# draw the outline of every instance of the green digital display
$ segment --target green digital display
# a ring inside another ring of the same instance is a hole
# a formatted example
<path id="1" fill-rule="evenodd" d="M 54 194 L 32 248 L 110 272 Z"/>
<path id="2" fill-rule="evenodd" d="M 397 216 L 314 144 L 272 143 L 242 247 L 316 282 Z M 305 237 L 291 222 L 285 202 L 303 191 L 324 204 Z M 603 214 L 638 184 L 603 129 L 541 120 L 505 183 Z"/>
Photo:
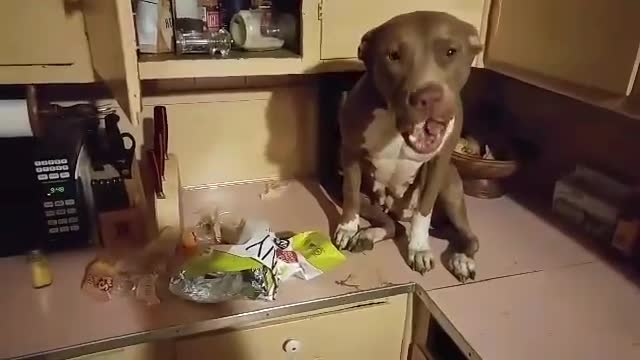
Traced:
<path id="1" fill-rule="evenodd" d="M 66 187 L 57 185 L 55 186 L 51 186 L 48 188 L 47 195 L 49 197 L 58 194 L 64 194 L 65 192 L 65 188 Z"/>

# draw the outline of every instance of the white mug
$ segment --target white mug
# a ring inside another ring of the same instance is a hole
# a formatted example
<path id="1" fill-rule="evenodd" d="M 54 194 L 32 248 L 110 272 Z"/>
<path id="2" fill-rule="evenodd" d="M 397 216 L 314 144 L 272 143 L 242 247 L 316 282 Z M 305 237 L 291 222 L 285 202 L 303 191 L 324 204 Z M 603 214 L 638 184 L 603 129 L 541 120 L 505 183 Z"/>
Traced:
<path id="1" fill-rule="evenodd" d="M 232 17 L 230 24 L 230 31 L 236 45 L 248 51 L 258 51 L 273 50 L 282 48 L 284 44 L 284 40 L 275 37 L 265 36 L 261 33 L 261 27 L 262 17 L 264 13 L 262 10 L 241 10 Z"/>

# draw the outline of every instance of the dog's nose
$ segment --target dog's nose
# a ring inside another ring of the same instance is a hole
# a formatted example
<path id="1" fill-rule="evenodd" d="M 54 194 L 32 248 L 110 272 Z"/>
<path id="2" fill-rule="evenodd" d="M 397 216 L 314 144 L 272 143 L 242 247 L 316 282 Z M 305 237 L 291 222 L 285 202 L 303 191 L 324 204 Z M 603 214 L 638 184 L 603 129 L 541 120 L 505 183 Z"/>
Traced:
<path id="1" fill-rule="evenodd" d="M 433 83 L 431 83 L 417 90 L 410 94 L 409 99 L 409 105 L 415 108 L 420 109 L 425 109 L 434 104 L 442 100 L 443 94 L 443 89 L 441 85 Z"/>

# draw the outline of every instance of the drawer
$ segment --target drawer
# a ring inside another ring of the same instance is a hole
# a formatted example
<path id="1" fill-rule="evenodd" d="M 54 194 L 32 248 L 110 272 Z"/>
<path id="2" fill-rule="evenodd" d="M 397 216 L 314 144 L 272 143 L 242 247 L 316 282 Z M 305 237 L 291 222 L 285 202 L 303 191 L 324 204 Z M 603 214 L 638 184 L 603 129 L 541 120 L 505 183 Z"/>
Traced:
<path id="1" fill-rule="evenodd" d="M 151 343 L 146 343 L 95 353 L 73 358 L 72 360 L 175 360 L 175 349 L 173 341 L 165 341 L 167 342 Z"/>
<path id="2" fill-rule="evenodd" d="M 470 23 L 480 30 L 483 16 L 484 1 L 476 0 L 406 0 L 390 2 L 380 2 L 376 3 L 366 0 L 322 0 L 322 6 L 321 17 L 322 21 L 321 58 L 325 60 L 332 59 L 345 59 L 357 57 L 357 48 L 363 35 L 369 30 L 396 15 L 419 10 L 426 10 L 447 12 L 461 19 Z"/>
<path id="3" fill-rule="evenodd" d="M 195 359 L 240 360 L 307 360 L 328 359 L 343 360 L 363 359 L 372 360 L 387 360 L 400 358 L 402 342 L 404 334 L 407 301 L 406 295 L 400 295 L 383 301 L 291 320 L 284 322 L 214 335 L 206 335 L 178 340 L 176 344 L 177 358 L 181 360 Z M 290 351 L 296 346 L 296 352 Z"/>

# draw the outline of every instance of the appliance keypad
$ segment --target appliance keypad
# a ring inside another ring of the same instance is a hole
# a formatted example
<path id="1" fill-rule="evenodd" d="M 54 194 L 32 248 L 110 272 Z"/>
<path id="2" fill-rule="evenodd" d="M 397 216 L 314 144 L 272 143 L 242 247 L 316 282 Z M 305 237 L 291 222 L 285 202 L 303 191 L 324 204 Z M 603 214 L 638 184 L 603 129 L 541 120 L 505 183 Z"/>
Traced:
<path id="1" fill-rule="evenodd" d="M 68 159 L 52 159 L 50 160 L 34 161 L 35 170 L 37 174 L 37 179 L 40 181 L 54 180 L 61 179 L 66 179 L 70 178 L 70 168 L 68 164 Z"/>
<path id="2" fill-rule="evenodd" d="M 73 207 L 77 204 L 75 199 L 66 199 L 62 200 L 58 200 L 54 202 L 49 201 L 44 203 L 43 204 L 45 208 L 60 207 L 64 207 L 54 210 L 46 210 L 45 214 L 47 218 L 47 223 L 49 227 L 48 232 L 51 234 L 55 234 L 72 232 L 76 232 L 80 230 L 79 217 L 77 216 L 66 216 L 68 215 L 77 214 L 77 208 Z"/>

